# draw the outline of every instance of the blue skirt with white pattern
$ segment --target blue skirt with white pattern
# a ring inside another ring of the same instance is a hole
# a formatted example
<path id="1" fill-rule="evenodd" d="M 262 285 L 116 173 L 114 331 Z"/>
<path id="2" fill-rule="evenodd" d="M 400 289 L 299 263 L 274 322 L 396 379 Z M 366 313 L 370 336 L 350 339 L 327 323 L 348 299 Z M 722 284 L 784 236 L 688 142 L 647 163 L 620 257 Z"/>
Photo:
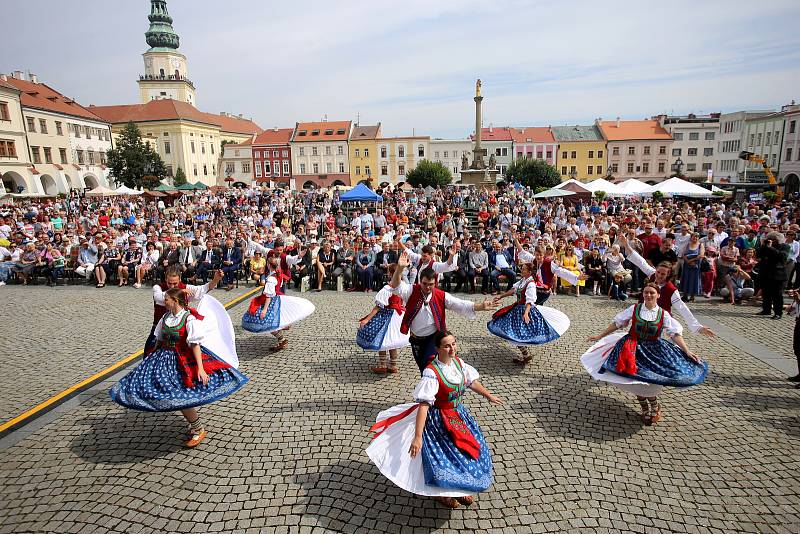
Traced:
<path id="1" fill-rule="evenodd" d="M 137 410 L 155 412 L 175 411 L 204 405 L 224 398 L 240 389 L 249 379 L 233 367 L 218 370 L 210 374 L 208 384 L 197 383 L 194 387 L 189 388 L 185 386 L 182 375 L 178 369 L 178 356 L 174 350 L 161 348 L 155 351 L 141 362 L 129 373 L 110 389 L 109 394 L 114 401 L 126 407 Z M 202 353 L 219 360 L 217 356 L 201 346 Z"/>
<path id="2" fill-rule="evenodd" d="M 385 337 L 393 316 L 396 312 L 392 309 L 385 308 L 379 310 L 377 314 L 371 319 L 367 323 L 364 327 L 358 329 L 356 337 L 357 345 L 363 349 L 375 351 L 381 349 Z"/>
<path id="3" fill-rule="evenodd" d="M 616 344 L 601 368 L 600 373 L 609 372 L 622 376 L 630 377 L 644 382 L 666 386 L 681 387 L 686 387 L 698 384 L 705 380 L 708 370 L 708 363 L 704 361 L 699 363 L 694 361 L 673 342 L 661 338 L 654 340 L 641 340 L 637 341 L 636 358 L 637 371 L 635 375 L 620 373 L 616 371 L 617 362 L 622 348 L 629 335 L 624 335 Z"/>
<path id="4" fill-rule="evenodd" d="M 509 312 L 498 318 L 492 319 L 487 325 L 490 332 L 497 336 L 517 344 L 544 344 L 558 339 L 560 335 L 556 330 L 544 317 L 536 306 L 532 306 L 529 313 L 530 322 L 526 324 L 523 319 L 526 304 L 516 304 Z"/>
<path id="5" fill-rule="evenodd" d="M 455 408 L 480 445 L 480 452 L 477 460 L 471 458 L 456 447 L 442 421 L 441 412 L 434 407 L 430 407 L 423 433 L 423 442 L 421 452 L 425 484 L 470 492 L 481 492 L 487 490 L 493 482 L 493 466 L 490 452 L 480 428 L 471 415 L 465 405 L 461 404 Z"/>
<path id="6" fill-rule="evenodd" d="M 262 319 L 260 315 L 263 309 L 262 305 L 255 314 L 250 314 L 248 310 L 242 317 L 242 328 L 247 331 L 255 333 L 270 332 L 277 330 L 280 325 L 280 319 L 281 299 L 279 295 L 271 298 L 265 317 Z"/>

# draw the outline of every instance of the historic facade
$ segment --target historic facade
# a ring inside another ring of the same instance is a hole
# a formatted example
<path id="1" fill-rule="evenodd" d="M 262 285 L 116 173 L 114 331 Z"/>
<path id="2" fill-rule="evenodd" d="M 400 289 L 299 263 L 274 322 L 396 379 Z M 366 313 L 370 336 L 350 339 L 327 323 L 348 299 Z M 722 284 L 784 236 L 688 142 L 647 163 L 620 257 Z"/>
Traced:
<path id="1" fill-rule="evenodd" d="M 295 189 L 296 187 L 292 174 L 292 163 L 290 142 L 293 132 L 292 128 L 279 128 L 275 127 L 264 131 L 255 138 L 252 145 L 252 157 L 255 181 L 259 183 L 267 184 L 271 187 L 281 187 Z"/>
<path id="2" fill-rule="evenodd" d="M 510 127 L 491 127 L 481 129 L 482 145 L 487 151 L 487 166 L 492 157 L 494 157 L 495 167 L 499 172 L 498 179 L 503 179 L 506 171 L 508 167 L 514 159 L 514 152 L 512 132 Z"/>
<path id="3" fill-rule="evenodd" d="M 378 160 L 378 153 L 377 140 L 381 134 L 381 125 L 380 122 L 376 125 L 360 126 L 354 126 L 349 140 L 350 176 L 352 185 L 360 182 L 364 182 L 374 188 L 376 184 L 372 182 L 377 178 Z M 378 183 L 383 182 L 378 179 Z"/>
<path id="4" fill-rule="evenodd" d="M 461 169 L 465 155 L 468 159 L 472 154 L 472 141 L 469 139 L 460 139 L 452 140 L 435 138 L 430 140 L 429 145 L 429 159 L 441 163 L 450 170 L 453 177 L 453 182 L 457 183 L 461 181 Z"/>
<path id="5" fill-rule="evenodd" d="M 598 119 L 596 123 L 606 142 L 608 159 L 606 165 L 610 167 L 614 179 L 621 180 L 633 178 L 649 183 L 657 183 L 673 175 L 672 165 L 677 158 L 670 156 L 673 140 L 670 134 L 655 120 L 629 120 L 603 121 Z"/>
<path id="6" fill-rule="evenodd" d="M 551 165 L 556 165 L 558 156 L 558 144 L 555 139 L 551 127 L 529 127 L 525 128 L 510 128 L 513 144 L 514 158 L 537 159 L 545 161 Z"/>
<path id="7" fill-rule="evenodd" d="M 410 136 L 408 137 L 397 137 L 381 138 L 377 140 L 378 150 L 378 158 L 379 172 L 378 183 L 386 182 L 395 185 L 406 181 L 406 173 L 415 167 L 418 160 L 429 159 L 429 150 L 430 136 Z"/>
<path id="8" fill-rule="evenodd" d="M 319 187 L 328 187 L 336 185 L 351 185 L 349 163 L 348 142 L 351 130 L 351 121 L 322 121 L 297 123 L 290 141 L 293 173 L 297 186 L 302 188 Z"/>
<path id="9" fill-rule="evenodd" d="M 786 113 L 783 139 L 781 167 L 778 176 L 779 181 L 784 183 L 787 192 L 798 192 L 800 189 L 800 109 L 795 109 Z"/>
<path id="10" fill-rule="evenodd" d="M 558 143 L 558 162 L 557 166 L 563 182 L 573 177 L 582 182 L 587 182 L 600 178 L 605 178 L 607 170 L 606 165 L 607 157 L 606 142 L 599 129 L 596 125 L 582 126 L 554 126 L 550 128 L 554 138 Z"/>
<path id="11" fill-rule="evenodd" d="M 775 176 L 780 176 L 783 152 L 783 137 L 786 125 L 786 116 L 799 109 L 800 106 L 793 103 L 782 106 L 781 111 L 749 118 L 745 120 L 742 140 L 743 150 L 754 153 L 764 158 L 766 162 L 770 167 Z M 745 170 L 742 178 L 747 177 L 744 181 L 761 182 L 768 180 L 761 165 L 753 162 L 747 162 L 745 166 Z"/>
<path id="12" fill-rule="evenodd" d="M 707 115 L 699 115 L 691 114 L 684 116 L 673 116 L 661 115 L 653 118 L 674 138 L 670 153 L 674 164 L 679 161 L 680 171 L 685 178 L 694 181 L 709 181 L 709 177 L 713 179 L 713 165 L 716 157 L 715 153 L 719 131 L 720 113 L 714 113 Z"/>
<path id="13" fill-rule="evenodd" d="M 254 184 L 253 155 L 252 142 L 249 140 L 241 143 L 226 143 L 223 150 L 223 154 L 220 160 L 220 177 L 225 176 L 224 179 L 220 178 L 220 185 L 241 186 L 250 186 Z M 260 177 L 255 180 L 261 180 Z"/>

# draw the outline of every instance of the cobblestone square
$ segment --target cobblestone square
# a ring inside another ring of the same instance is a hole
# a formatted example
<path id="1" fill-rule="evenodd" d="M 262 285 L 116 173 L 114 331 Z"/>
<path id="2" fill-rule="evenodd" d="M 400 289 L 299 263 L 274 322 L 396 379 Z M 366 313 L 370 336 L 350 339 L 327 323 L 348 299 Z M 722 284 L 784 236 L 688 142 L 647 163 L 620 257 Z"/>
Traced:
<path id="1" fill-rule="evenodd" d="M 0 452 L 0 532 L 419 532 L 562 532 L 566 531 L 793 532 L 800 530 L 800 479 L 796 454 L 800 441 L 800 393 L 785 381 L 785 375 L 727 339 L 687 335 L 688 345 L 711 363 L 707 382 L 684 391 L 670 390 L 663 396 L 664 418 L 655 427 L 642 427 L 635 398 L 595 382 L 584 371 L 577 357 L 587 348 L 586 336 L 600 331 L 623 305 L 598 297 L 556 296 L 548 304 L 569 314 L 573 325 L 562 339 L 534 350 L 534 363 L 523 370 L 511 363 L 512 347 L 486 332 L 487 313 L 473 321 L 447 316 L 464 358 L 480 371 L 483 383 L 507 402 L 493 407 L 472 394 L 466 401 L 485 432 L 495 463 L 495 484 L 468 509 L 449 510 L 396 488 L 370 463 L 364 451 L 370 440 L 369 427 L 380 410 L 408 400 L 418 377 L 409 349 L 402 350 L 400 374 L 378 377 L 367 372 L 373 358 L 353 343 L 357 321 L 371 306 L 370 296 L 326 292 L 308 296 L 318 308 L 313 316 L 290 331 L 290 349 L 277 354 L 268 353 L 273 338 L 246 333 L 238 326 L 246 303 L 231 308 L 242 370 L 252 380 L 243 390 L 225 400 L 201 409 L 211 434 L 196 450 L 182 448 L 184 423 L 179 414 L 133 413 L 113 403 L 106 394 L 110 380 L 86 394 L 82 402 Z M 0 342 L 6 348 L 0 376 L 2 419 L 6 420 L 140 348 L 150 328 L 149 292 L 6 287 Z M 790 364 L 792 323 L 752 316 L 757 308 L 724 306 L 703 301 L 691 306 L 701 316 L 707 315 Z M 222 302 L 235 295 L 214 292 Z"/>

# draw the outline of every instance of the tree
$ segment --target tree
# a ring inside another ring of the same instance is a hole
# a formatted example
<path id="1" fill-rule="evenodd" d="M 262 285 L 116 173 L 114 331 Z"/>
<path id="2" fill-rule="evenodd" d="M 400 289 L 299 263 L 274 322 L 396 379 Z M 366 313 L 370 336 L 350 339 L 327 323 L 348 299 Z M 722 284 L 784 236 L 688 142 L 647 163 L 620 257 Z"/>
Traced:
<path id="1" fill-rule="evenodd" d="M 607 195 L 606 191 L 599 190 L 594 193 L 595 198 L 600 202 L 602 202 Z"/>
<path id="2" fill-rule="evenodd" d="M 183 185 L 187 183 L 187 178 L 185 173 L 182 168 L 183 167 L 178 166 L 177 170 L 173 179 L 173 186 Z"/>
<path id="3" fill-rule="evenodd" d="M 421 160 L 415 168 L 406 173 L 406 181 L 415 188 L 431 186 L 431 187 L 446 186 L 452 182 L 452 175 L 450 171 L 446 166 L 439 162 L 434 162 L 427 160 Z"/>
<path id="4" fill-rule="evenodd" d="M 142 187 L 149 188 L 159 183 L 166 175 L 166 165 L 152 146 L 142 140 L 139 129 L 133 122 L 129 122 L 124 128 L 119 137 L 115 148 L 108 152 L 108 165 L 111 172 L 111 176 L 117 185 L 124 185 L 131 188 L 138 188 Z"/>
<path id="5" fill-rule="evenodd" d="M 506 179 L 512 182 L 519 183 L 527 187 L 535 188 L 540 187 L 551 188 L 561 183 L 561 178 L 557 169 L 543 160 L 535 159 L 518 158 L 508 166 L 506 173 Z"/>
<path id="6" fill-rule="evenodd" d="M 653 200 L 658 202 L 662 201 L 665 197 L 664 193 L 660 191 L 654 191 L 652 194 L 652 198 Z"/>

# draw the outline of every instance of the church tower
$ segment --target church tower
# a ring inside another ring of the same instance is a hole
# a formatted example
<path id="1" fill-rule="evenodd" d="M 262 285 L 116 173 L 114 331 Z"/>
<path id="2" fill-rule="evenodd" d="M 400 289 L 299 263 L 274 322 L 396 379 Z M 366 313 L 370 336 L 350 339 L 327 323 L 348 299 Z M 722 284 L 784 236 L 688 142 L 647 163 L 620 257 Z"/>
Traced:
<path id="1" fill-rule="evenodd" d="M 172 27 L 173 20 L 167 9 L 166 0 L 151 0 L 151 12 L 149 16 L 150 26 L 146 34 L 146 42 L 151 48 L 143 54 L 145 70 L 143 75 L 139 77 L 140 98 L 143 103 L 158 99 L 172 99 L 189 103 L 196 107 L 196 97 L 194 84 L 188 79 L 188 67 L 186 57 L 177 51 L 179 47 L 179 37 Z"/>

